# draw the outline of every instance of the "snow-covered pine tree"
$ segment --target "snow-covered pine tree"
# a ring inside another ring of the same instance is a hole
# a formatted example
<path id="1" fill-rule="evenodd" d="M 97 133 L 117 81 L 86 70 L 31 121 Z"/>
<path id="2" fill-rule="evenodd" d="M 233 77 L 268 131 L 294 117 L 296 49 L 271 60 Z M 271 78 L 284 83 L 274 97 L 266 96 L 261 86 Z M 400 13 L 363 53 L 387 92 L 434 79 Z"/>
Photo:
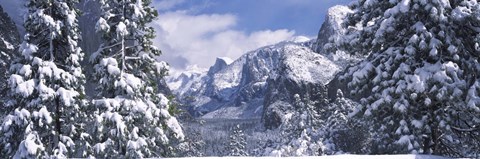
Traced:
<path id="1" fill-rule="evenodd" d="M 183 142 L 177 145 L 175 150 L 178 151 L 177 155 L 174 157 L 200 157 L 204 156 L 205 148 L 205 143 L 203 140 L 203 136 L 202 138 L 201 133 L 195 130 L 191 130 L 189 131 L 194 131 L 185 135 L 186 137 Z M 187 132 L 185 129 L 183 131 Z"/>
<path id="2" fill-rule="evenodd" d="M 80 36 L 76 18 L 78 11 L 73 8 L 77 2 L 76 0 L 31 0 L 27 2 L 28 11 L 25 21 L 26 34 L 20 48 L 21 56 L 15 59 L 10 69 L 11 73 L 8 84 L 9 94 L 6 106 L 8 113 L 4 120 L 0 129 L 0 143 L 3 148 L 0 155 L 7 158 L 18 158 L 81 157 L 85 157 L 85 149 L 88 145 L 85 141 L 88 136 L 83 131 L 84 125 L 80 121 L 87 118 L 83 110 L 85 102 L 83 98 L 84 92 L 83 86 L 84 76 L 79 62 L 84 57 L 81 49 L 77 46 Z"/>
<path id="3" fill-rule="evenodd" d="M 4 51 L 14 52 L 12 51 L 14 50 L 4 50 L 0 48 L 0 118 L 4 118 L 3 117 L 4 113 L 6 113 L 4 110 L 4 101 L 7 95 L 6 93 L 7 91 L 7 87 L 8 75 L 9 65 L 11 61 L 11 55 Z M 1 119 L 0 120 L 1 123 Z"/>
<path id="4" fill-rule="evenodd" d="M 246 138 L 244 133 L 240 127 L 241 126 L 237 124 L 233 129 L 233 130 L 230 136 L 228 148 L 229 152 L 228 151 L 228 156 L 248 156 L 248 154 L 246 150 Z"/>
<path id="5" fill-rule="evenodd" d="M 342 92 L 339 88 L 337 91 L 336 100 L 328 105 L 327 104 L 325 112 L 323 115 L 326 117 L 322 127 L 321 127 L 323 142 L 323 153 L 328 155 L 345 153 L 362 154 L 367 154 L 370 146 L 369 138 L 368 126 L 361 122 L 357 122 L 356 118 L 351 118 L 349 115 L 358 104 L 344 97 Z"/>
<path id="6" fill-rule="evenodd" d="M 293 137 L 288 144 L 290 148 L 289 156 L 315 156 L 320 155 L 319 150 L 322 144 L 319 143 L 322 142 L 318 140 L 318 131 L 323 122 L 320 116 L 319 111 L 323 111 L 325 110 L 320 110 L 315 107 L 317 101 L 311 101 L 309 96 L 302 98 L 297 94 L 294 95 L 295 103 L 294 101 L 295 111 L 295 115 L 293 115 L 291 122 L 292 127 L 292 132 L 288 137 Z"/>
<path id="7" fill-rule="evenodd" d="M 374 139 L 374 145 L 379 145 L 375 153 L 417 153 L 446 155 L 454 157 L 470 157 L 480 152 L 480 105 L 479 93 L 480 89 L 480 66 L 479 62 L 480 44 L 480 3 L 474 0 L 359 0 L 351 5 L 355 12 L 348 16 L 346 23 L 350 28 L 362 28 L 346 34 L 348 39 L 338 46 L 347 51 L 358 54 L 370 54 L 366 60 L 348 70 L 344 77 L 352 77 L 352 81 L 347 85 L 357 94 L 371 94 L 366 98 L 362 98 L 358 114 L 371 122 Z"/>
<path id="8" fill-rule="evenodd" d="M 100 81 L 97 88 L 98 94 L 94 104 L 98 110 L 95 125 L 96 129 L 93 134 L 95 142 L 94 151 L 96 157 L 105 158 L 124 158 L 157 157 L 171 155 L 172 148 L 170 144 L 177 139 L 183 139 L 184 135 L 179 124 L 169 111 L 169 100 L 157 90 L 157 80 L 165 75 L 168 69 L 166 63 L 156 61 L 161 52 L 153 46 L 152 41 L 155 35 L 154 29 L 146 25 L 155 19 L 158 13 L 154 8 L 150 6 L 151 0 L 100 0 L 102 14 L 96 25 L 96 30 L 103 34 L 103 43 L 97 52 L 93 53 L 90 60 L 94 65 L 94 79 Z"/>
<path id="9" fill-rule="evenodd" d="M 310 101 L 308 95 L 302 99 L 299 94 L 295 94 L 293 103 L 294 109 L 287 115 L 288 120 L 282 123 L 278 130 L 281 132 L 281 142 L 277 149 L 278 150 L 273 151 L 272 155 L 277 156 L 313 156 L 320 155 L 320 151 L 319 151 L 322 146 L 321 140 L 319 140 L 319 129 L 322 123 L 319 112 L 315 106 L 315 101 Z"/>

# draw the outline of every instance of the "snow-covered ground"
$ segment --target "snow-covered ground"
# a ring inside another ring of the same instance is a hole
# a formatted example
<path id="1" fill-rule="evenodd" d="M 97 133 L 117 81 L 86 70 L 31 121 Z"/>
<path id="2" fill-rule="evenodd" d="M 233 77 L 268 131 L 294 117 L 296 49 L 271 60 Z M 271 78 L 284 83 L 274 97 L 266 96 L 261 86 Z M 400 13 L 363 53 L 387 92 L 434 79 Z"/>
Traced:
<path id="1" fill-rule="evenodd" d="M 447 159 L 449 158 L 439 156 L 427 155 L 333 155 L 331 156 L 313 156 L 293 157 L 281 157 L 284 159 Z M 226 159 L 230 158 L 235 159 L 251 159 L 255 158 L 266 159 L 276 159 L 279 157 L 192 157 L 192 159 L 199 159 L 197 158 L 206 159 Z M 190 159 L 188 158 L 181 158 L 184 159 Z"/>

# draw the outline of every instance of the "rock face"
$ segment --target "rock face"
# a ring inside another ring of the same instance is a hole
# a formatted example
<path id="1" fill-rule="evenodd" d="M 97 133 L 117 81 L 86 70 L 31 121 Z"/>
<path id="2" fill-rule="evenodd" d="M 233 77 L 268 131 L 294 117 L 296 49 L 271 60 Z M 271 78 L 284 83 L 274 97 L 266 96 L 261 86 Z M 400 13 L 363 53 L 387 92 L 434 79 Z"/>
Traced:
<path id="1" fill-rule="evenodd" d="M 332 101 L 336 99 L 337 94 L 337 90 L 342 90 L 344 96 L 358 102 L 362 98 L 367 96 L 369 94 L 351 94 L 347 84 L 351 81 L 352 77 L 341 77 L 349 67 L 354 65 L 360 61 L 366 58 L 366 57 L 351 56 L 348 52 L 338 51 L 334 53 L 328 52 L 325 49 L 326 44 L 329 45 L 332 43 L 336 43 L 342 40 L 342 37 L 346 35 L 347 29 L 343 25 L 343 23 L 348 14 L 353 12 L 351 9 L 345 6 L 338 5 L 333 7 L 329 8 L 325 21 L 322 25 L 319 31 L 317 39 L 312 47 L 315 52 L 323 54 L 330 57 L 336 64 L 343 68 L 342 71 L 335 75 L 335 77 L 328 83 L 326 87 L 329 101 Z M 351 29 L 360 29 L 358 28 L 348 28 Z"/>
<path id="2" fill-rule="evenodd" d="M 208 75 L 213 75 L 218 72 L 225 68 L 231 63 L 233 62 L 232 60 L 227 57 L 218 57 L 216 60 L 215 64 L 209 68 L 211 69 L 208 70 Z"/>
<path id="3" fill-rule="evenodd" d="M 286 45 L 282 51 L 284 56 L 283 57 L 275 72 L 271 75 L 267 81 L 267 89 L 264 102 L 264 112 L 262 118 L 265 127 L 269 129 L 277 128 L 285 119 L 283 118 L 297 110 L 293 105 L 295 100 L 293 95 L 298 94 L 302 100 L 316 101 L 315 107 L 324 107 L 327 103 L 327 94 L 325 86 L 334 76 L 339 71 L 342 69 L 341 65 L 337 65 L 332 59 L 314 52 L 310 49 L 293 45 Z"/>
<path id="4" fill-rule="evenodd" d="M 20 36 L 14 22 L 12 20 L 3 10 L 2 6 L 0 6 L 0 51 L 10 56 L 13 51 L 17 47 L 20 42 Z M 2 58 L 0 60 L 4 60 L 7 61 L 6 59 Z M 1 56 L 5 56 L 7 55 L 3 55 Z"/>
<path id="5" fill-rule="evenodd" d="M 2 110 L 3 100 L 2 98 L 6 96 L 5 92 L 7 81 L 8 76 L 9 64 L 16 55 L 17 54 L 16 50 L 20 43 L 20 36 L 17 29 L 15 24 L 7 14 L 3 10 L 2 6 L 0 6 L 0 63 L 0 119 L 3 114 Z"/>
<path id="6" fill-rule="evenodd" d="M 369 96 L 368 91 L 363 94 L 355 94 L 349 93 L 352 91 L 348 88 L 348 84 L 352 79 L 352 77 L 341 77 L 350 67 L 354 66 L 359 62 L 366 58 L 365 56 L 353 56 L 347 51 L 338 51 L 334 53 L 328 52 L 324 49 L 330 45 L 339 45 L 335 44 L 343 40 L 342 38 L 346 35 L 347 29 L 342 24 L 348 14 L 354 12 L 346 6 L 339 6 L 341 5 L 332 7 L 328 10 L 328 14 L 326 20 L 323 24 L 319 32 L 317 40 L 313 46 L 313 49 L 318 53 L 325 54 L 332 57 L 338 65 L 341 65 L 344 69 L 335 76 L 326 86 L 328 94 L 328 98 L 331 102 L 337 98 L 337 90 L 342 90 L 344 97 L 348 98 L 354 101 L 359 102 L 363 98 Z M 350 31 L 358 30 L 362 28 L 348 28 L 349 32 Z"/>
<path id="7" fill-rule="evenodd" d="M 2 7 L 0 5 L 0 61 L 0 89 L 4 89 L 6 82 L 6 75 L 8 68 L 9 63 L 10 63 L 12 58 L 16 55 L 15 49 L 17 48 L 20 43 L 20 36 L 17 29 L 15 24 L 9 16 L 4 12 Z"/>
<path id="8" fill-rule="evenodd" d="M 329 8 L 328 12 L 326 16 L 325 21 L 322 25 L 318 34 L 318 36 L 314 46 L 313 49 L 315 52 L 320 53 L 328 54 L 324 49 L 324 45 L 328 43 L 330 39 L 331 38 L 335 38 L 331 40 L 334 40 L 340 37 L 345 34 L 346 30 L 342 25 L 342 24 L 344 20 L 348 14 L 353 12 L 351 9 L 345 6 L 338 5 L 333 7 Z"/>

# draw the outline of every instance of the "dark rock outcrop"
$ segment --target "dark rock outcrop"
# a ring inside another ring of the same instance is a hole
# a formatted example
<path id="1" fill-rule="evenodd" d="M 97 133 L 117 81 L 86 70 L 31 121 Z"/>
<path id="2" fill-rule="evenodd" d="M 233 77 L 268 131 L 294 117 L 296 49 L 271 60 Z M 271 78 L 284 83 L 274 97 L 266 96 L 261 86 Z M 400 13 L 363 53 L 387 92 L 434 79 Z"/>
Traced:
<path id="1" fill-rule="evenodd" d="M 209 68 L 208 75 L 212 75 L 218 72 L 228 66 L 231 62 L 231 60 L 227 58 L 217 58 L 215 64 Z"/>

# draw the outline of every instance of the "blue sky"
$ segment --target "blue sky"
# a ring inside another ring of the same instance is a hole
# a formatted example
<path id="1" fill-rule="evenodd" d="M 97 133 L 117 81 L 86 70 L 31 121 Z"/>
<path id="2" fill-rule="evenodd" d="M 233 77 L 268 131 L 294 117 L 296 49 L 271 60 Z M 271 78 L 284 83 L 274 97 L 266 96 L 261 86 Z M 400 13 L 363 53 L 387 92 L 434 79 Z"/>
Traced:
<path id="1" fill-rule="evenodd" d="M 192 14 L 232 14 L 238 17 L 238 24 L 234 29 L 244 30 L 247 32 L 251 32 L 259 30 L 270 29 L 272 30 L 283 29 L 295 30 L 297 35 L 316 36 L 321 25 L 324 20 L 325 14 L 328 8 L 335 5 L 346 5 L 353 0 L 185 0 L 181 3 L 171 8 L 167 11 L 192 9 Z M 161 0 L 155 0 L 159 2 Z"/>

